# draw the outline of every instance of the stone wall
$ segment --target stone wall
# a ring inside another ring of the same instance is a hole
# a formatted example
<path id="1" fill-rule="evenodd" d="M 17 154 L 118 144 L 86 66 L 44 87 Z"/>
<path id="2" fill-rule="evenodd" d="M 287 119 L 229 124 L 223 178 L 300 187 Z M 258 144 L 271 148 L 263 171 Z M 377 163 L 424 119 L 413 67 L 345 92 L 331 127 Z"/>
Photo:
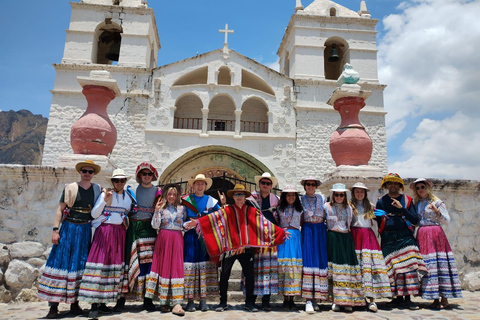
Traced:
<path id="1" fill-rule="evenodd" d="M 64 184 L 78 180 L 78 175 L 74 169 L 34 166 L 10 165 L 0 165 L 0 301 L 6 302 L 18 300 L 26 301 L 35 299 L 37 281 L 42 272 L 51 247 L 51 238 L 53 219 Z M 455 255 L 463 289 L 480 291 L 480 182 L 459 180 L 433 180 L 436 194 L 445 201 L 452 219 L 445 229 Z M 372 200 L 382 194 L 378 187 L 381 179 L 370 178 L 364 180 L 372 191 Z M 328 179 L 324 182 L 322 193 L 327 194 L 330 185 L 341 181 L 350 187 L 357 179 Z M 93 181 L 101 184 L 106 176 L 97 176 Z"/>

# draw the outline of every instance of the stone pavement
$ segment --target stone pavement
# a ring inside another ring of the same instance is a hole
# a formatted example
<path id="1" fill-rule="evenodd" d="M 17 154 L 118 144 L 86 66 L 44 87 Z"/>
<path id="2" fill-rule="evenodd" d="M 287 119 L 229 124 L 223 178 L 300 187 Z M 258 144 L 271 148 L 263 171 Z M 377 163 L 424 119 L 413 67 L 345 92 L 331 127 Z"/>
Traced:
<path id="1" fill-rule="evenodd" d="M 383 299 L 378 302 L 380 310 L 376 313 L 367 312 L 364 308 L 354 308 L 354 312 L 350 314 L 342 312 L 334 312 L 330 310 L 330 305 L 325 303 L 321 304 L 321 312 L 311 315 L 307 314 L 303 311 L 304 303 L 298 303 L 302 311 L 291 312 L 281 311 L 281 303 L 273 303 L 273 312 L 266 312 L 250 313 L 243 310 L 243 304 L 236 302 L 232 303 L 229 309 L 223 312 L 214 312 L 216 311 L 187 313 L 183 319 L 188 320 L 198 319 L 219 320 L 265 320 L 275 318 L 279 320 L 289 320 L 315 318 L 334 319 L 358 319 L 362 320 L 391 319 L 407 320 L 434 319 L 480 319 L 480 291 L 475 292 L 463 291 L 463 298 L 450 300 L 452 309 L 436 310 L 431 310 L 426 307 L 432 302 L 417 298 L 413 299 L 422 309 L 414 311 L 402 309 L 383 310 L 385 304 L 388 300 Z M 8 304 L 0 304 L 0 319 L 43 319 L 48 312 L 47 302 L 31 302 L 30 303 Z M 126 305 L 126 309 L 122 314 L 102 315 L 98 318 L 102 320 L 145 319 L 179 319 L 182 318 L 171 314 L 163 314 L 159 311 L 151 312 L 142 311 L 139 304 Z M 61 319 L 74 319 L 68 314 L 68 305 L 60 304 Z M 84 311 L 83 317 L 78 315 L 75 319 L 87 319 L 88 311 Z M 82 307 L 88 309 L 88 304 L 80 303 Z"/>

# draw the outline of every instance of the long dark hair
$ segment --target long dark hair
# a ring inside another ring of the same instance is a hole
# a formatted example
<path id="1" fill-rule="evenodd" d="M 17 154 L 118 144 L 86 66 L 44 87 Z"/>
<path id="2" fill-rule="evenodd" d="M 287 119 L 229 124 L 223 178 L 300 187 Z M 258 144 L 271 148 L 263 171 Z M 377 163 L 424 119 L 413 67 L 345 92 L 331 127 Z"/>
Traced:
<path id="1" fill-rule="evenodd" d="M 288 192 L 282 192 L 280 198 L 279 203 L 277 207 L 277 210 L 283 211 L 287 208 L 288 204 L 286 198 L 287 193 L 290 193 Z M 291 192 L 295 194 L 296 198 L 293 205 L 296 211 L 301 212 L 303 211 L 303 207 L 300 200 L 299 194 L 296 192 Z"/>

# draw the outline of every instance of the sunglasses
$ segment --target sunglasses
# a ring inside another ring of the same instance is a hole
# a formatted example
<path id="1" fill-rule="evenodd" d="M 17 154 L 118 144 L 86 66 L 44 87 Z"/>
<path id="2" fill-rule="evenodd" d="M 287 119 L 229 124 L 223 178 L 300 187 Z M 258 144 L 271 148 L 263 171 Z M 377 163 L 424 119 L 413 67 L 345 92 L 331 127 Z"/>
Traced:
<path id="1" fill-rule="evenodd" d="M 87 173 L 90 174 L 94 174 L 95 171 L 93 170 L 89 170 L 84 169 L 80 170 L 82 173 L 87 174 Z"/>
<path id="2" fill-rule="evenodd" d="M 234 193 L 233 196 L 240 197 L 241 196 L 245 196 L 245 194 L 243 193 Z"/>
<path id="3" fill-rule="evenodd" d="M 334 193 L 333 196 L 336 197 L 342 197 L 342 199 L 345 195 L 346 194 L 340 193 Z"/>
<path id="4" fill-rule="evenodd" d="M 141 175 L 146 176 L 153 176 L 153 173 L 151 172 L 140 172 Z"/>
<path id="5" fill-rule="evenodd" d="M 416 186 L 416 190 L 425 189 L 425 186 L 423 185 L 419 185 L 421 186 Z"/>
<path id="6" fill-rule="evenodd" d="M 122 183 L 125 183 L 126 181 L 126 179 L 118 179 L 115 178 L 111 179 L 113 183 L 120 183 L 118 182 Z"/>
<path id="7" fill-rule="evenodd" d="M 272 182 L 268 181 L 260 181 L 261 186 L 262 185 L 266 185 L 268 186 L 272 185 Z"/>
<path id="8" fill-rule="evenodd" d="M 315 183 L 305 183 L 305 186 L 312 186 L 316 187 L 318 185 Z"/>

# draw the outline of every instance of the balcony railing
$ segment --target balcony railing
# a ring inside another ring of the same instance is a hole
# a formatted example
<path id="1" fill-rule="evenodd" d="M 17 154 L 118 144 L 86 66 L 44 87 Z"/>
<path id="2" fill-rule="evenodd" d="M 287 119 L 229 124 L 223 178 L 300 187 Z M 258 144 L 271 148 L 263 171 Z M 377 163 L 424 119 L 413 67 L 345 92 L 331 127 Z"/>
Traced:
<path id="1" fill-rule="evenodd" d="M 217 119 L 207 119 L 207 131 L 235 131 L 235 120 Z M 174 129 L 191 129 L 202 130 L 202 118 L 180 118 L 174 117 Z M 268 122 L 254 121 L 241 121 L 240 130 L 242 132 L 268 133 Z"/>

